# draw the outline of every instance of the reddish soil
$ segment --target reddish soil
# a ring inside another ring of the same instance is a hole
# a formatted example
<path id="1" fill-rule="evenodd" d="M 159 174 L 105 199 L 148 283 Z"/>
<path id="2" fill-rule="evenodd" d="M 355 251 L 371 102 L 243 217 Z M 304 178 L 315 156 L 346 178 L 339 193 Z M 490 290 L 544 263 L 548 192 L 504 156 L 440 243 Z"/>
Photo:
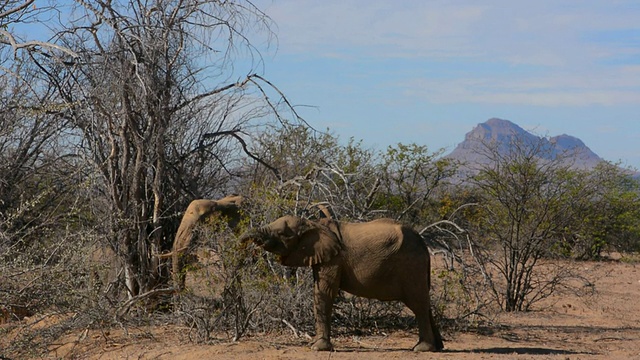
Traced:
<path id="1" fill-rule="evenodd" d="M 640 264 L 608 261 L 580 263 L 585 275 L 594 280 L 596 295 L 588 297 L 567 296 L 550 298 L 546 310 L 498 315 L 495 325 L 469 333 L 444 333 L 446 351 L 439 353 L 416 354 L 409 350 L 417 340 L 416 332 L 395 332 L 379 336 L 344 336 L 333 339 L 335 352 L 317 353 L 308 348 L 308 339 L 291 335 L 265 335 L 246 337 L 237 342 L 232 342 L 222 335 L 206 344 L 196 344 L 188 340 L 188 329 L 172 326 L 128 329 L 128 336 L 121 329 L 89 330 L 64 336 L 51 347 L 50 358 L 98 359 L 336 359 L 563 359 L 640 359 Z M 10 358 L 10 354 L 2 354 Z"/>

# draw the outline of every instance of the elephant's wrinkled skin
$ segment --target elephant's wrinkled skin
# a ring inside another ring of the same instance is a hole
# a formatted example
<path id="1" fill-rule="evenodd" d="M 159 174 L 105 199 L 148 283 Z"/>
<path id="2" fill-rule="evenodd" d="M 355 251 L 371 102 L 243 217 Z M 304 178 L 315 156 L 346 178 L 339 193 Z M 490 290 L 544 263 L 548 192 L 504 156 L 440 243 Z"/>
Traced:
<path id="1" fill-rule="evenodd" d="M 427 247 L 420 235 L 413 230 L 391 219 L 381 219 L 366 223 L 349 223 L 326 219 L 312 221 L 292 216 L 285 216 L 263 227 L 251 230 L 242 235 L 241 241 L 253 241 L 268 251 L 278 255 L 283 266 L 311 266 L 313 270 L 316 325 L 316 339 L 311 348 L 317 350 L 331 350 L 330 329 L 332 307 L 339 288 L 355 295 L 383 300 L 400 300 L 415 313 L 419 328 L 419 339 L 413 350 L 418 351 L 438 351 L 444 348 L 442 339 L 431 312 L 429 293 L 430 287 L 430 259 Z"/>

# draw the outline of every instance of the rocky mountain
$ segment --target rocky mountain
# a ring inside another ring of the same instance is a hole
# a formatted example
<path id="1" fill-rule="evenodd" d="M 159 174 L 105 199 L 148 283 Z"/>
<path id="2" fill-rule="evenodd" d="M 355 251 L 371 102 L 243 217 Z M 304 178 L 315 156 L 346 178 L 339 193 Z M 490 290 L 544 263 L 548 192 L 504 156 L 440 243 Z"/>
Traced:
<path id="1" fill-rule="evenodd" d="M 548 138 L 535 135 L 527 131 L 510 121 L 496 118 L 492 118 L 485 122 L 477 125 L 474 129 L 465 135 L 465 140 L 458 145 L 447 157 L 468 164 L 467 171 L 471 170 L 474 164 L 485 164 L 489 162 L 485 144 L 495 144 L 500 153 L 506 154 L 515 143 L 527 146 L 540 146 L 541 150 L 539 154 L 543 160 L 552 160 L 560 157 L 571 163 L 572 167 L 584 169 L 593 168 L 603 160 L 583 143 L 580 139 L 565 134 Z"/>

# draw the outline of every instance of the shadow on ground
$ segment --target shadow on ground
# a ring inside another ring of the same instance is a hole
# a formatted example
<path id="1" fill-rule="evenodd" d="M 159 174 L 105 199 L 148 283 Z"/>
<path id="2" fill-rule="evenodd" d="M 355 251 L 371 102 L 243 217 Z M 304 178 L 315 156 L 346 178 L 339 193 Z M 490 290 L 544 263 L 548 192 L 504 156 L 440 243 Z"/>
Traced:
<path id="1" fill-rule="evenodd" d="M 459 350 L 445 350 L 444 353 L 466 353 L 497 354 L 506 354 L 529 355 L 595 355 L 590 352 L 581 352 L 535 347 L 496 347 L 494 348 Z"/>

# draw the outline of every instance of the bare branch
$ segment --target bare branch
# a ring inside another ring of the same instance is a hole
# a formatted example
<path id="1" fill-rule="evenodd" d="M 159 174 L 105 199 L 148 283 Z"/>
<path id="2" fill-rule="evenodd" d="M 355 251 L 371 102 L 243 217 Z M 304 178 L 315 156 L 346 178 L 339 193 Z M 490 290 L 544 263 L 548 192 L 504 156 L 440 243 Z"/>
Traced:
<path id="1" fill-rule="evenodd" d="M 245 86 L 252 79 L 250 78 L 257 75 L 248 75 L 243 81 L 239 81 L 234 83 L 231 83 L 226 85 L 204 93 L 202 93 L 175 106 L 171 111 L 176 112 L 191 104 L 211 96 L 219 94 L 233 88 L 241 88 Z"/>
<path id="2" fill-rule="evenodd" d="M 40 47 L 48 48 L 60 51 L 65 53 L 75 58 L 79 58 L 79 55 L 77 53 L 66 47 L 58 45 L 53 43 L 33 40 L 22 43 L 17 42 L 12 34 L 5 30 L 0 29 L 0 44 L 10 45 L 13 49 L 14 53 L 21 49 L 26 49 L 30 51 L 37 51 L 37 48 Z M 52 56 L 51 55 L 42 53 L 47 57 Z"/>
<path id="3" fill-rule="evenodd" d="M 26 0 L 23 4 L 18 6 L 14 8 L 12 8 L 2 13 L 0 13 L 0 19 L 4 19 L 15 13 L 19 12 L 24 10 L 32 4 L 33 4 L 35 0 Z"/>

